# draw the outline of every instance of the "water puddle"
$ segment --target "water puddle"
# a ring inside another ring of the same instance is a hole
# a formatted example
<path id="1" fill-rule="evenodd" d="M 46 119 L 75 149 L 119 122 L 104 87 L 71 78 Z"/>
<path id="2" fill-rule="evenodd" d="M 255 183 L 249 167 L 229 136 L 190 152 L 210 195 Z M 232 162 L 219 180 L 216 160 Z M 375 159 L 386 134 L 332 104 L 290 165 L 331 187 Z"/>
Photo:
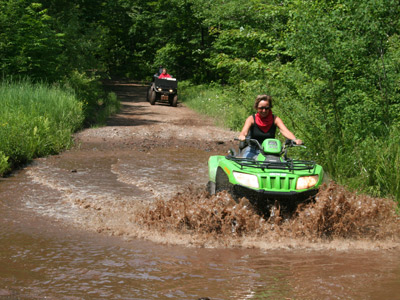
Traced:
<path id="1" fill-rule="evenodd" d="M 55 156 L 40 159 L 23 171 L 0 181 L 0 299 L 197 299 L 204 297 L 212 299 L 382 299 L 399 293 L 400 259 L 398 253 L 399 223 L 392 206 L 387 200 L 356 196 L 334 185 L 325 188 L 316 203 L 305 207 L 292 218 L 284 218 L 277 210 L 271 219 L 264 219 L 252 211 L 246 201 L 237 204 L 226 194 L 222 193 L 212 197 L 205 192 L 207 177 L 207 161 L 212 152 L 190 147 L 162 147 L 144 151 L 136 149 L 110 147 L 77 149 Z"/>
<path id="2" fill-rule="evenodd" d="M 46 216 L 61 219 L 71 225 L 126 238 L 144 238 L 161 243 L 206 247 L 237 247 L 267 249 L 291 248 L 330 249 L 390 249 L 398 246 L 400 224 L 393 201 L 356 195 L 334 184 L 324 187 L 318 195 L 316 202 L 302 206 L 291 216 L 285 215 L 277 206 L 268 218 L 255 212 L 245 198 L 238 204 L 225 192 L 211 197 L 206 191 L 208 152 L 191 148 L 170 147 L 144 152 L 133 150 L 89 150 L 69 151 L 61 158 L 57 156 L 40 159 L 26 171 L 30 179 L 25 183 L 32 192 L 23 196 L 26 208 Z"/>

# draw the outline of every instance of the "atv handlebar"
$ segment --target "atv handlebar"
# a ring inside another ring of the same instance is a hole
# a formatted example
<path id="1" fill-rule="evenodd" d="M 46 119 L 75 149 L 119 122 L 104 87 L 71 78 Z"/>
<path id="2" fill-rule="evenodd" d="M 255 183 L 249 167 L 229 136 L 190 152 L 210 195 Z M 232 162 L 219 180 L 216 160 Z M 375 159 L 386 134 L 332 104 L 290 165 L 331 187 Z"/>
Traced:
<path id="1" fill-rule="evenodd" d="M 247 146 L 252 144 L 256 145 L 258 149 L 263 150 L 262 147 L 258 141 L 259 140 L 248 138 L 244 139 L 246 140 L 241 140 L 237 138 L 233 139 L 240 142 L 239 148 L 242 149 Z"/>
<path id="2" fill-rule="evenodd" d="M 248 145 L 252 145 L 250 144 L 257 145 L 258 149 L 263 150 L 263 149 L 258 140 L 249 138 L 245 138 L 245 140 L 240 140 L 237 138 L 233 139 L 236 141 L 240 141 L 241 144 L 244 143 L 243 147 L 241 147 L 242 145 L 238 148 L 243 148 Z M 285 140 L 284 146 L 285 148 L 292 147 L 301 147 L 306 148 L 306 146 L 304 146 L 304 143 L 299 145 L 296 144 L 295 140 L 287 139 Z"/>
<path id="3" fill-rule="evenodd" d="M 296 144 L 295 140 L 287 139 L 286 138 L 285 145 L 285 146 L 290 147 L 301 147 L 306 148 L 306 146 L 304 146 L 304 143 L 297 145 L 299 144 Z"/>

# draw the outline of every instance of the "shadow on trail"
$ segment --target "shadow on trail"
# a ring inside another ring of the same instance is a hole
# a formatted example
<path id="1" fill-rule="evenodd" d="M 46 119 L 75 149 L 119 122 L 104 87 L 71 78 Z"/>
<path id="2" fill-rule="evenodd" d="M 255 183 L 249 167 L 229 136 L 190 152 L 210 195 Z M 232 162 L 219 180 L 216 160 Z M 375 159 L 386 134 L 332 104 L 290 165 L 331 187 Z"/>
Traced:
<path id="1" fill-rule="evenodd" d="M 111 117 L 107 121 L 107 126 L 135 126 L 144 125 L 159 124 L 164 122 L 156 120 L 148 119 L 143 119 L 144 116 L 148 116 L 157 115 L 156 113 L 150 113 L 144 110 L 146 108 L 143 106 L 130 106 L 122 104 L 121 109 L 119 113 Z"/>
<path id="2" fill-rule="evenodd" d="M 121 107 L 119 112 L 113 116 L 110 117 L 107 122 L 107 126 L 132 126 L 147 125 L 163 123 L 162 121 L 154 120 L 154 118 L 143 118 L 146 116 L 152 116 L 157 115 L 157 113 L 149 112 L 148 107 L 150 104 L 146 101 L 147 86 L 145 85 L 134 83 L 130 83 L 127 81 L 108 81 L 104 83 L 105 89 L 115 93 L 121 102 Z"/>

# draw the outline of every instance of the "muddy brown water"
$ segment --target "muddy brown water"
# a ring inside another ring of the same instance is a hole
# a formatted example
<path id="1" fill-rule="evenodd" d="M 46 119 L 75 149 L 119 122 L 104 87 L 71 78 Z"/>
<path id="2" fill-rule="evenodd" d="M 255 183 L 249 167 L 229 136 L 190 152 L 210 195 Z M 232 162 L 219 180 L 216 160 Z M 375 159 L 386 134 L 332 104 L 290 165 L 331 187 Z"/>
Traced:
<path id="1" fill-rule="evenodd" d="M 353 216 L 351 223 L 368 230 L 358 230 L 357 237 L 339 235 L 329 239 L 311 234 L 305 238 L 290 235 L 298 221 L 283 221 L 276 225 L 282 230 L 262 233 L 246 232 L 239 237 L 229 233 L 203 235 L 186 229 L 181 231 L 169 225 L 150 227 L 142 219 L 156 202 L 176 205 L 176 200 L 169 202 L 178 192 L 184 199 L 186 209 L 194 214 L 191 202 L 204 198 L 201 190 L 207 181 L 207 160 L 210 155 L 225 152 L 231 145 L 236 133 L 217 128 L 212 123 L 180 105 L 176 108 L 161 104 L 151 105 L 145 101 L 145 87 L 117 81 L 112 87 L 123 101 L 122 112 L 111 119 L 106 127 L 86 130 L 76 135 L 76 147 L 59 155 L 38 159 L 24 169 L 0 181 L 0 299 L 198 299 L 205 296 L 211 299 L 400 299 L 400 263 L 398 227 L 379 226 L 368 221 L 365 225 Z M 384 223 L 383 219 L 371 212 L 373 207 L 385 208 L 372 198 L 361 214 Z M 314 207 L 303 214 L 313 214 L 320 208 Z M 302 230 L 311 232 L 314 227 L 303 225 Z M 352 227 L 347 225 L 340 232 L 349 231 Z M 324 207 L 324 219 L 329 217 Z M 167 222 L 160 217 L 159 222 Z"/>

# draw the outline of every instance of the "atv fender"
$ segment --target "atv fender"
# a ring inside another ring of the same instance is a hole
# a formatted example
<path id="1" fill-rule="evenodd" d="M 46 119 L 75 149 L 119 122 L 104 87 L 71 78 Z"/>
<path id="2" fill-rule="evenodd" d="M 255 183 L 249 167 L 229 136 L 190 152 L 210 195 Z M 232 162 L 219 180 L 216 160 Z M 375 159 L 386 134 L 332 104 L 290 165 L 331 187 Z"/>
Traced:
<path id="1" fill-rule="evenodd" d="M 218 155 L 214 156 L 210 156 L 210 157 L 208 161 L 209 180 L 210 181 L 214 183 L 216 182 L 216 177 L 217 169 L 219 165 L 220 160 L 224 158 L 224 156 Z"/>

